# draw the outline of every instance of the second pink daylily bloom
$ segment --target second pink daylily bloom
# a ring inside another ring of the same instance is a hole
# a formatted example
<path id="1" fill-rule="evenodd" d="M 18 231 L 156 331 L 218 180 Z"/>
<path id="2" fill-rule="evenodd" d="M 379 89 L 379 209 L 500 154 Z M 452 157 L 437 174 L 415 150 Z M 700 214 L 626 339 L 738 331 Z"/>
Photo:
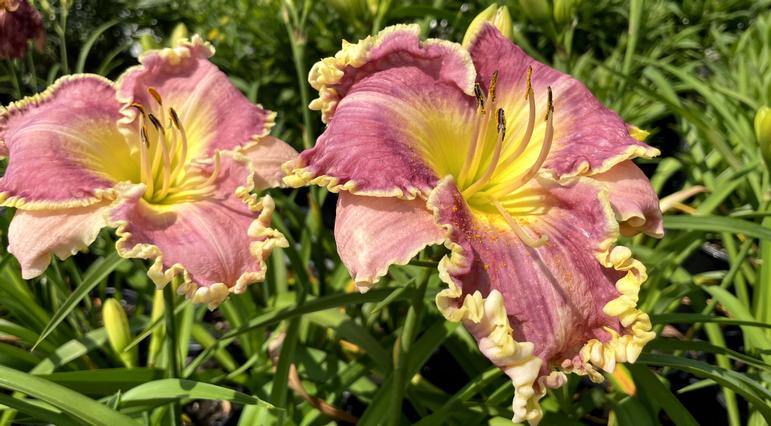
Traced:
<path id="1" fill-rule="evenodd" d="M 309 81 L 321 96 L 310 104 L 328 125 L 316 146 L 286 165 L 288 185 L 318 184 L 340 193 L 335 230 L 339 254 L 362 291 L 383 277 L 391 264 L 405 264 L 427 245 L 443 244 L 451 251 L 439 263 L 440 278 L 449 286 L 438 294 L 436 304 L 447 319 L 461 322 L 475 337 L 482 353 L 510 376 L 515 386 L 514 421 L 538 422 L 543 414 L 538 401 L 548 388 L 563 385 L 566 371 L 588 375 L 595 381 L 603 380 L 599 370 L 612 371 L 616 363 L 636 360 L 644 344 L 654 337 L 648 316 L 636 307 L 638 291 L 646 276 L 645 268 L 625 247 L 615 245 L 620 234 L 631 235 L 640 231 L 656 236 L 663 235 L 657 197 L 643 173 L 629 160 L 658 155 L 658 151 L 629 135 L 632 130 L 617 115 L 602 105 L 580 82 L 532 59 L 488 24 L 478 32 L 468 48 L 441 40 L 420 40 L 417 26 L 394 26 L 355 44 L 344 43 L 341 52 L 314 65 Z"/>
<path id="2" fill-rule="evenodd" d="M 248 284 L 264 279 L 266 258 L 274 247 L 287 245 L 283 235 L 269 227 L 274 204 L 269 195 L 260 199 L 251 192 L 280 184 L 280 164 L 296 156 L 296 152 L 282 141 L 268 136 L 275 114 L 249 102 L 209 60 L 214 49 L 197 37 L 174 48 L 148 52 L 140 58 L 141 65 L 128 69 L 116 83 L 95 75 L 65 76 L 43 93 L 10 105 L 7 110 L 0 109 L 0 148 L 10 161 L 0 184 L 0 203 L 17 209 L 9 229 L 9 250 L 20 262 L 24 279 L 35 277 L 45 270 L 53 253 L 62 259 L 90 245 L 104 226 L 116 228 L 118 253 L 124 257 L 153 260 L 147 275 L 160 287 L 178 275 L 181 279 L 178 291 L 197 302 L 216 307 L 231 293 L 242 293 Z"/>

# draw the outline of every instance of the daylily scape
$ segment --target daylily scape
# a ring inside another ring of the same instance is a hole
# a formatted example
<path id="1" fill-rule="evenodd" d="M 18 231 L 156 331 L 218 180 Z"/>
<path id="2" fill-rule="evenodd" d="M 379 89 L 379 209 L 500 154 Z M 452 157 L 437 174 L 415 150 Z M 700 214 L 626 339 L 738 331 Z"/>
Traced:
<path id="1" fill-rule="evenodd" d="M 643 232 L 659 238 L 663 232 L 657 197 L 643 173 L 631 160 L 656 156 L 659 152 L 641 141 L 644 132 L 624 123 L 618 115 L 601 104 L 580 82 L 529 57 L 488 23 L 471 38 L 467 48 L 444 40 L 419 40 L 419 26 L 393 26 L 356 43 L 345 43 L 335 56 L 321 60 L 310 71 L 309 82 L 320 94 L 309 106 L 320 111 L 327 126 L 316 145 L 285 165 L 287 184 L 297 187 L 315 183 L 339 194 L 335 232 L 339 255 L 362 292 L 378 281 L 392 264 L 405 264 L 426 246 L 442 244 L 450 251 L 439 263 L 440 279 L 449 286 L 438 294 L 436 304 L 447 320 L 461 321 L 476 339 L 482 353 L 514 382 L 513 420 L 537 423 L 543 414 L 538 401 L 548 388 L 560 387 L 566 381 L 565 372 L 574 372 L 601 381 L 600 369 L 611 372 L 617 362 L 633 362 L 654 335 L 648 315 L 636 308 L 639 287 L 646 279 L 645 268 L 626 247 L 615 245 L 619 236 Z"/>
<path id="2" fill-rule="evenodd" d="M 215 50 L 197 36 L 172 48 L 148 52 L 140 58 L 141 65 L 128 69 L 115 83 L 97 75 L 74 75 L 61 78 L 45 92 L 22 100 L 0 111 L 0 147 L 9 160 L 5 174 L 0 181 L 0 205 L 17 208 L 9 230 L 9 250 L 20 262 L 24 279 L 40 276 L 49 264 L 51 253 L 63 259 L 89 246 L 103 227 L 116 228 L 118 253 L 123 257 L 153 260 L 147 274 L 160 288 L 178 276 L 178 292 L 197 302 L 216 307 L 231 293 L 243 293 L 247 285 L 265 278 L 265 260 L 274 247 L 287 245 L 284 236 L 270 227 L 274 203 L 270 196 L 259 198 L 252 192 L 279 185 L 281 177 L 280 165 L 297 155 L 286 143 L 268 135 L 276 114 L 250 103 L 208 59 Z"/>

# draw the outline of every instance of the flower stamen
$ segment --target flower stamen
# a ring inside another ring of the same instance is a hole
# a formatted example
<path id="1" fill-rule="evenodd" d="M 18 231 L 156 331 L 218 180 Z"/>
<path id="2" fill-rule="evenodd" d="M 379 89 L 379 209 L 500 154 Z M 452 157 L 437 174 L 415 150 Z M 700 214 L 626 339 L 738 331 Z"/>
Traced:
<path id="1" fill-rule="evenodd" d="M 140 143 L 139 151 L 140 169 L 140 181 L 146 188 L 143 198 L 152 204 L 167 204 L 191 201 L 211 195 L 215 189 L 215 184 L 220 172 L 220 153 L 215 154 L 212 171 L 208 174 L 202 169 L 192 173 L 188 172 L 188 141 L 185 128 L 175 109 L 170 107 L 165 113 L 160 95 L 153 87 L 146 90 L 158 105 L 154 109 L 160 116 L 146 111 L 146 107 L 137 103 L 130 105 L 139 111 Z M 147 123 L 149 122 L 155 130 L 153 143 L 151 143 Z M 162 125 L 164 121 L 168 122 L 167 126 Z"/>
<path id="2" fill-rule="evenodd" d="M 537 248 L 543 246 L 548 241 L 548 237 L 544 235 L 534 238 L 528 234 L 524 228 L 512 217 L 498 201 L 494 201 L 493 204 L 512 230 L 523 243 L 533 248 Z"/>
<path id="3" fill-rule="evenodd" d="M 548 86 L 547 110 L 545 118 L 546 126 L 544 137 L 538 157 L 532 166 L 522 175 L 500 189 L 493 191 L 497 194 L 504 196 L 510 194 L 518 189 L 525 184 L 536 175 L 546 160 L 550 151 L 553 140 L 554 129 L 553 124 L 554 110 L 552 89 Z"/>
<path id="4" fill-rule="evenodd" d="M 498 135 L 493 156 L 485 172 L 480 179 L 479 179 L 461 193 L 465 199 L 468 199 L 486 184 L 488 183 L 493 176 L 499 161 L 506 132 L 505 111 L 500 107 L 497 111 L 497 129 Z"/>

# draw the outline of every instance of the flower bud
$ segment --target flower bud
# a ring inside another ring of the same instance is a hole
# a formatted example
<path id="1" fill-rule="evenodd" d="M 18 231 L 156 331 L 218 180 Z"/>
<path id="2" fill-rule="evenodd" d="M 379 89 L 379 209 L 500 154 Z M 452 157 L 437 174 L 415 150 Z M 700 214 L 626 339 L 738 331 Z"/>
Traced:
<path id="1" fill-rule="evenodd" d="M 553 12 L 554 20 L 556 24 L 561 26 L 569 22 L 573 18 L 574 12 L 579 4 L 581 0 L 554 0 L 553 7 Z"/>
<path id="2" fill-rule="evenodd" d="M 463 47 L 469 47 L 474 38 L 482 27 L 484 23 L 492 23 L 505 37 L 510 39 L 512 35 L 512 22 L 507 6 L 499 6 L 493 4 L 478 14 L 471 22 L 464 36 L 462 43 Z"/>
<path id="3" fill-rule="evenodd" d="M 754 124 L 756 138 L 760 147 L 762 155 L 767 167 L 771 168 L 771 108 L 768 106 L 763 106 L 756 112 Z"/>
<path id="4" fill-rule="evenodd" d="M 141 47 L 143 52 L 159 49 L 160 47 L 159 43 L 155 39 L 152 34 L 144 33 L 139 37 L 139 43 Z"/>
<path id="5" fill-rule="evenodd" d="M 174 28 L 171 34 L 169 39 L 169 43 L 170 47 L 177 47 L 179 43 L 187 39 L 188 37 L 188 30 L 184 23 L 178 23 Z"/>
<path id="6" fill-rule="evenodd" d="M 540 26 L 545 24 L 551 21 L 552 17 L 551 4 L 546 0 L 519 0 L 520 8 L 523 14 L 533 23 Z"/>
<path id="7" fill-rule="evenodd" d="M 135 348 L 125 353 L 124 350 L 133 339 L 129 326 L 126 314 L 119 301 L 112 299 L 107 299 L 104 303 L 102 309 L 102 314 L 104 326 L 111 346 L 127 368 L 131 368 L 136 366 L 137 353 Z"/>

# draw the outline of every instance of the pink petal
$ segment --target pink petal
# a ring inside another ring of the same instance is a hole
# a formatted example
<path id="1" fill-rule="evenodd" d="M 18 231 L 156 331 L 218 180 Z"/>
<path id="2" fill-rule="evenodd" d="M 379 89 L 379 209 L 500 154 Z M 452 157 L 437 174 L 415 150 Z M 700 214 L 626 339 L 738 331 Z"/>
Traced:
<path id="1" fill-rule="evenodd" d="M 432 212 L 427 209 L 424 199 L 402 200 L 394 198 L 371 197 L 354 195 L 343 191 L 339 196 L 335 224 L 335 237 L 339 255 L 352 276 L 359 289 L 365 291 L 387 273 L 389 266 L 394 264 L 401 265 L 407 264 L 415 255 L 428 245 L 439 244 L 444 241 L 444 230 L 435 223 Z"/>
<path id="2" fill-rule="evenodd" d="M 16 257 L 21 266 L 23 279 L 30 279 L 42 274 L 49 265 L 52 253 L 61 259 L 66 258 L 80 250 L 86 250 L 91 243 L 95 240 L 99 232 L 106 224 L 106 216 L 110 208 L 110 201 L 103 201 L 89 206 L 49 211 L 37 211 L 17 210 L 11 222 L 8 232 L 9 245 L 8 251 Z"/>
<path id="3" fill-rule="evenodd" d="M 290 175 L 285 181 L 292 186 L 313 183 L 323 185 L 334 191 L 345 189 L 363 195 L 388 195 L 412 199 L 419 193 L 428 193 L 438 179 L 422 157 L 430 145 L 440 143 L 425 124 L 428 119 L 445 116 L 451 128 L 446 131 L 465 131 L 463 124 L 474 108 L 473 87 L 474 72 L 467 54 L 459 45 L 433 40 L 420 42 L 417 27 L 398 26 L 388 28 L 373 38 L 364 39 L 357 44 L 346 44 L 335 57 L 322 60 L 314 66 L 310 74 L 311 84 L 320 91 L 320 98 L 311 103 L 311 108 L 322 110 L 328 126 L 313 148 L 302 153 L 297 161 L 287 166 Z"/>
<path id="4" fill-rule="evenodd" d="M 84 206 L 96 203 L 103 199 L 113 199 L 117 195 L 112 188 L 116 181 L 129 180 L 137 172 L 130 167 L 128 147 L 116 126 L 120 105 L 115 98 L 115 90 L 108 80 L 92 75 L 62 77 L 45 92 L 12 104 L 4 114 L 0 115 L 0 141 L 3 141 L 9 155 L 9 163 L 4 176 L 0 180 L 0 197 L 4 205 L 27 209 L 47 209 Z"/>
<path id="5" fill-rule="evenodd" d="M 253 187 L 253 170 L 247 158 L 240 155 L 223 153 L 221 168 L 215 193 L 201 200 L 167 206 L 153 206 L 141 198 L 142 191 L 137 191 L 111 213 L 112 226 L 118 226 L 117 234 L 121 237 L 116 246 L 123 257 L 154 259 L 148 274 L 158 287 L 165 285 L 176 275 L 181 275 L 184 283 L 177 289 L 196 303 L 206 303 L 212 308 L 216 307 L 231 293 L 242 293 L 250 283 L 263 280 L 266 268 L 264 260 L 275 246 L 285 246 L 286 241 L 282 235 L 269 227 L 274 206 L 272 199 L 268 196 L 260 200 L 249 194 Z M 212 166 L 207 166 L 206 171 L 210 171 Z"/>
<path id="6" fill-rule="evenodd" d="M 161 118 L 163 109 L 174 108 L 187 132 L 191 158 L 212 156 L 216 150 L 229 150 L 250 145 L 253 141 L 268 134 L 274 123 L 275 114 L 249 102 L 230 82 L 226 75 L 208 60 L 215 50 L 198 36 L 194 36 L 192 40 L 181 44 L 177 47 L 148 52 L 140 57 L 141 65 L 130 69 L 122 75 L 117 84 L 119 98 L 127 104 L 136 103 L 143 105 L 146 110 Z M 122 121 L 122 130 L 134 140 L 139 140 L 136 120 L 137 110 L 126 106 L 124 110 L 125 117 Z M 159 94 L 163 104 L 162 108 L 147 90 L 152 88 Z"/>
<path id="7" fill-rule="evenodd" d="M 621 233 L 625 236 L 631 236 L 639 232 L 644 232 L 649 235 L 659 238 L 664 236 L 663 221 L 658 198 L 649 181 L 642 171 L 632 161 L 625 161 L 615 166 L 605 173 L 593 176 L 595 179 L 604 183 L 608 189 L 611 203 L 620 226 Z"/>
<path id="8" fill-rule="evenodd" d="M 650 157 L 658 155 L 658 151 L 630 136 L 623 120 L 597 100 L 581 82 L 531 58 L 508 39 L 502 36 L 494 26 L 486 24 L 476 37 L 469 50 L 477 70 L 478 80 L 486 91 L 493 73 L 498 71 L 497 90 L 506 111 L 527 111 L 527 102 L 525 98 L 528 66 L 532 66 L 532 83 L 538 114 L 537 123 L 542 126 L 546 124 L 540 118 L 545 116 L 548 88 L 552 87 L 554 98 L 554 139 L 551 151 L 543 167 L 551 175 L 559 179 L 576 175 L 590 175 L 606 171 L 620 162 L 637 157 Z M 512 128 L 524 129 L 527 123 L 509 123 Z"/>
<path id="9" fill-rule="evenodd" d="M 277 138 L 268 136 L 262 138 L 254 145 L 242 152 L 250 159 L 255 171 L 255 189 L 260 190 L 267 188 L 281 186 L 284 174 L 281 168 L 283 164 L 296 158 L 298 154 L 297 151 L 288 144 Z"/>
<path id="10" fill-rule="evenodd" d="M 536 249 L 525 244 L 505 225 L 471 213 L 450 179 L 443 181 L 428 200 L 440 222 L 451 230 L 450 243 L 452 254 L 440 263 L 440 276 L 451 286 L 437 295 L 437 305 L 449 320 L 461 320 L 478 341 L 482 352 L 513 379 L 516 389 L 513 408 L 516 422 L 527 420 L 537 424 L 542 412 L 537 402 L 547 387 L 555 387 L 564 383 L 564 376 L 554 368 L 590 375 L 594 380 L 602 380 L 597 368 L 612 371 L 616 362 L 634 361 L 645 343 L 653 337 L 647 315 L 636 309 L 637 291 L 646 274 L 643 265 L 632 259 L 629 249 L 611 246 L 619 233 L 612 212 L 600 185 L 584 178 L 566 186 L 546 182 L 539 184 L 534 182 L 529 189 L 545 197 L 546 209 L 540 214 L 527 217 L 521 226 L 530 236 L 548 236 L 546 244 Z"/>

